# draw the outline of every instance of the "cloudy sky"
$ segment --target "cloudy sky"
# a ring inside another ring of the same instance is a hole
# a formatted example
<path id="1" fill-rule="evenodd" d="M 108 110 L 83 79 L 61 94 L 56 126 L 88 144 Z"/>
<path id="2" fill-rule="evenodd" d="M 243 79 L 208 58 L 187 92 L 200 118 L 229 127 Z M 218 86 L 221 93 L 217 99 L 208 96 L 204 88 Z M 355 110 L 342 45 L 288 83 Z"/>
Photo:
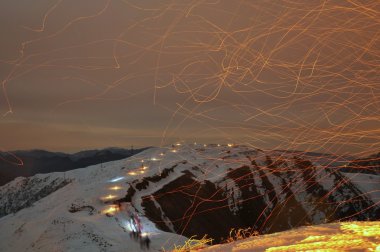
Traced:
<path id="1" fill-rule="evenodd" d="M 0 101 L 0 149 L 7 150 L 38 148 L 70 152 L 88 148 L 163 145 L 180 140 L 203 142 L 242 143 L 262 148 L 274 148 L 332 152 L 342 154 L 365 154 L 379 151 L 380 122 L 379 33 L 379 1 L 368 1 L 364 4 L 353 1 L 235 1 L 223 0 L 167 1 L 87 0 L 2 0 L 0 4 L 0 78 L 2 82 Z"/>

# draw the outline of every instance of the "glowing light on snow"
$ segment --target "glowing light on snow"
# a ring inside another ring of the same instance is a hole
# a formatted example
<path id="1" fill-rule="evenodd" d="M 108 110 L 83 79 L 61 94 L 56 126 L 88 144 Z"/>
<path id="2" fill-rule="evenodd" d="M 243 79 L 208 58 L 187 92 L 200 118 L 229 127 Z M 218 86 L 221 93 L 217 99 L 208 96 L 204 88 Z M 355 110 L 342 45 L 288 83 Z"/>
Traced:
<path id="1" fill-rule="evenodd" d="M 103 200 L 110 200 L 116 198 L 116 195 L 110 195 L 112 194 L 106 196 L 101 198 Z"/>
<path id="2" fill-rule="evenodd" d="M 133 171 L 129 172 L 128 171 L 128 175 L 133 175 L 131 176 L 137 175 L 137 173 Z"/>
<path id="3" fill-rule="evenodd" d="M 111 183 L 112 181 L 112 183 L 120 181 L 124 179 L 126 177 L 124 177 L 120 176 L 122 177 L 117 177 L 110 180 Z"/>
<path id="4" fill-rule="evenodd" d="M 171 152 L 176 153 L 178 151 L 174 149 L 172 150 L 171 151 Z"/>
<path id="5" fill-rule="evenodd" d="M 113 190 L 119 190 L 123 188 L 119 186 L 113 186 L 115 187 L 111 187 L 108 189 Z"/>
<path id="6" fill-rule="evenodd" d="M 365 225 L 361 223 L 341 223 L 341 225 L 340 229 L 346 232 L 351 232 L 361 236 L 368 237 L 380 237 L 380 227 L 378 224 L 377 226 L 375 225 L 371 226 Z"/>
<path id="7" fill-rule="evenodd" d="M 254 251 L 258 250 L 273 251 L 317 251 L 321 250 L 326 251 L 346 251 L 350 250 L 367 251 L 378 251 L 380 239 L 380 227 L 379 222 L 351 222 L 345 223 L 340 223 L 317 226 L 310 227 L 297 231 L 297 230 L 279 233 L 276 236 L 270 235 L 259 236 L 239 243 L 234 246 L 234 251 Z"/>
<path id="8" fill-rule="evenodd" d="M 229 144 L 226 146 L 230 147 L 233 147 L 233 144 Z"/>
<path id="9" fill-rule="evenodd" d="M 136 231 L 135 227 L 134 226 L 131 222 L 127 221 L 126 220 L 124 225 L 125 227 L 129 232 Z"/>
<path id="10" fill-rule="evenodd" d="M 113 214 L 119 210 L 118 206 L 116 205 L 110 205 L 107 209 L 103 210 L 103 212 L 101 213 L 106 214 Z"/>

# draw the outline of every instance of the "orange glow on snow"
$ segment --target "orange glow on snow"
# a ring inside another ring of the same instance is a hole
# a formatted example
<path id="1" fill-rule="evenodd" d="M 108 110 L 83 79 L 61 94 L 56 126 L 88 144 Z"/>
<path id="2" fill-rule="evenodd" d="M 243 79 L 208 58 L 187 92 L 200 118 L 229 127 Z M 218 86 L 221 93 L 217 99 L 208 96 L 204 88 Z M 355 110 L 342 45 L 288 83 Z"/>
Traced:
<path id="1" fill-rule="evenodd" d="M 104 212 L 101 213 L 106 214 L 113 214 L 118 211 L 119 211 L 119 209 L 117 205 L 110 205 L 109 208 L 108 208 L 102 211 Z"/>
<path id="2" fill-rule="evenodd" d="M 353 250 L 358 251 L 380 251 L 380 222 L 346 222 L 304 227 L 282 232 L 266 235 L 252 237 L 247 239 L 228 244 L 212 246 L 203 251 L 266 251 L 270 252 L 279 251 L 349 251 Z"/>
<path id="3" fill-rule="evenodd" d="M 111 187 L 108 189 L 113 190 L 119 190 L 123 188 L 119 186 L 113 186 L 115 187 Z"/>
<path id="4" fill-rule="evenodd" d="M 114 195 L 110 195 L 112 194 L 108 195 L 104 197 L 100 198 L 103 200 L 110 200 L 116 198 L 116 196 Z"/>

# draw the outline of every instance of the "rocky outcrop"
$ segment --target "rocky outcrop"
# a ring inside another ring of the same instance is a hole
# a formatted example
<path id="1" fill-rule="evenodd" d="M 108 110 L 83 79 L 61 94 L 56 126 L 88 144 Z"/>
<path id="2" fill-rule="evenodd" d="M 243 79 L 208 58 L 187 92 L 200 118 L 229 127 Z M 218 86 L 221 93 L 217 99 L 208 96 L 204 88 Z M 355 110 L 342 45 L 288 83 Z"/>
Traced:
<path id="1" fill-rule="evenodd" d="M 262 234 L 272 233 L 310 224 L 318 224 L 343 220 L 374 220 L 380 218 L 380 212 L 379 207 L 336 169 L 318 166 L 300 156 L 292 155 L 267 155 L 262 152 L 242 153 L 230 153 L 222 158 L 225 163 L 230 159 L 236 160 L 244 154 L 246 159 L 240 167 L 220 168 L 217 164 L 213 172 L 218 171 L 217 178 L 209 179 L 204 176 L 205 170 L 202 165 L 190 167 L 184 164 L 178 164 L 169 171 L 178 175 L 169 180 L 164 176 L 157 176 L 154 180 L 147 178 L 135 181 L 131 186 L 133 195 L 128 195 L 128 200 L 133 203 L 137 198 L 142 197 L 141 205 L 146 216 L 162 230 L 188 236 L 196 235 L 201 238 L 206 234 L 218 243 L 228 236 L 231 229 L 245 228 L 252 227 Z"/>

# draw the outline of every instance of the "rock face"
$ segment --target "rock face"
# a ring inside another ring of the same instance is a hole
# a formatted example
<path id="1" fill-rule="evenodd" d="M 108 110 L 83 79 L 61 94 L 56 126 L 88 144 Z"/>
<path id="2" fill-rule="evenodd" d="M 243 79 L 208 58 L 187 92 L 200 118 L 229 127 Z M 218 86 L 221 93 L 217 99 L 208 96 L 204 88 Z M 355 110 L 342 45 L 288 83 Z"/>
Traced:
<path id="1" fill-rule="evenodd" d="M 272 233 L 310 224 L 318 224 L 342 220 L 374 220 L 380 218 L 380 210 L 373 201 L 352 182 L 336 169 L 332 167 L 321 166 L 306 159 L 301 153 L 295 154 L 276 152 L 268 152 L 247 150 L 243 147 L 227 148 L 210 147 L 206 149 L 200 148 L 193 150 L 192 158 L 178 162 L 171 167 L 162 170 L 161 174 L 133 181 L 124 200 L 140 206 L 148 218 L 164 231 L 173 232 L 190 237 L 194 235 L 201 237 L 206 234 L 219 242 L 228 236 L 231 228 L 245 228 L 252 227 L 262 234 Z M 205 156 L 207 161 L 197 155 Z"/>

